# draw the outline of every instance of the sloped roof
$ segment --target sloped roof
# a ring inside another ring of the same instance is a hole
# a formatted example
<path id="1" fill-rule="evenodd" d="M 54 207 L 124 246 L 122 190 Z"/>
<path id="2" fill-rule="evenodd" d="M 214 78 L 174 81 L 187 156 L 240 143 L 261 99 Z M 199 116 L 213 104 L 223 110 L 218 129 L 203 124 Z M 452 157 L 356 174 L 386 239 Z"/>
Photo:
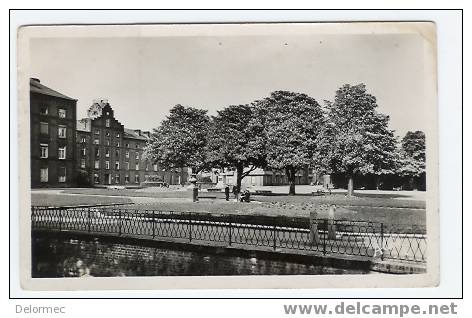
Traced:
<path id="1" fill-rule="evenodd" d="M 72 98 L 58 92 L 46 86 L 41 84 L 37 79 L 30 78 L 30 92 L 32 92 L 50 96 L 52 96 L 69 100 L 76 101 L 78 100 L 73 98 Z"/>
<path id="2" fill-rule="evenodd" d="M 149 140 L 148 139 L 145 135 L 140 135 L 133 130 L 133 129 L 124 128 L 124 137 L 126 138 L 137 139 L 145 141 Z"/>

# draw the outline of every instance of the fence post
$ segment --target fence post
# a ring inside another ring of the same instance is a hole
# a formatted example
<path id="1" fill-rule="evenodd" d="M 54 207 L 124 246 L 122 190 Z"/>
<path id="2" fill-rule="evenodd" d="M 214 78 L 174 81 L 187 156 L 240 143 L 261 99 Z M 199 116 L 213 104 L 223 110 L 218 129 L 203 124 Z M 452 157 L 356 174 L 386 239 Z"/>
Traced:
<path id="1" fill-rule="evenodd" d="M 231 215 L 229 215 L 228 225 L 229 231 L 229 246 L 233 245 L 232 244 L 232 224 Z"/>
<path id="2" fill-rule="evenodd" d="M 384 245 L 383 243 L 384 239 L 384 225 L 382 221 L 381 225 L 380 236 L 380 241 L 381 257 L 382 262 L 384 259 L 384 249 L 383 245 Z"/>
<path id="3" fill-rule="evenodd" d="M 328 219 L 326 219 L 324 220 L 325 226 L 325 232 L 323 236 L 323 255 L 327 254 L 326 253 L 326 242 L 328 234 Z"/>
<path id="4" fill-rule="evenodd" d="M 122 226 L 121 213 L 121 209 L 117 210 L 119 211 L 119 218 L 118 222 L 119 228 L 119 236 L 121 236 L 122 230 Z"/>
<path id="5" fill-rule="evenodd" d="M 90 234 L 91 230 L 91 217 L 90 208 L 87 208 L 87 230 Z"/>
<path id="6" fill-rule="evenodd" d="M 189 240 L 191 243 L 192 239 L 192 220 L 191 213 L 189 213 Z"/>
<path id="7" fill-rule="evenodd" d="M 60 209 L 55 210 L 58 211 L 59 215 L 58 217 L 59 221 L 59 231 L 62 231 L 62 210 Z"/>
<path id="8" fill-rule="evenodd" d="M 153 209 L 152 214 L 152 237 L 154 240 L 155 236 L 155 212 Z"/>
<path id="9" fill-rule="evenodd" d="M 276 225 L 273 225 L 273 249 L 276 250 L 276 246 L 277 232 Z"/>

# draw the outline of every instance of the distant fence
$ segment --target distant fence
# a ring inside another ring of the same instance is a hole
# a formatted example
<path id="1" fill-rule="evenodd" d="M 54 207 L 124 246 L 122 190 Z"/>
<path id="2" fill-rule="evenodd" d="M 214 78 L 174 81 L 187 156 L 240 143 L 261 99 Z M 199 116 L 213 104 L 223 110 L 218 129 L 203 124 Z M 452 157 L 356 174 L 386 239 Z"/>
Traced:
<path id="1" fill-rule="evenodd" d="M 32 207 L 32 229 L 83 232 L 135 237 L 156 240 L 170 238 L 205 244 L 213 242 L 228 246 L 255 246 L 275 250 L 293 250 L 319 253 L 324 255 L 333 254 L 340 254 L 418 262 L 426 262 L 426 229 L 422 226 L 400 225 L 384 225 L 383 223 L 345 220 L 310 219 L 298 217 L 251 216 L 228 214 L 215 214 L 191 212 L 174 212 L 147 210 L 134 210 L 102 207 L 58 208 Z"/>

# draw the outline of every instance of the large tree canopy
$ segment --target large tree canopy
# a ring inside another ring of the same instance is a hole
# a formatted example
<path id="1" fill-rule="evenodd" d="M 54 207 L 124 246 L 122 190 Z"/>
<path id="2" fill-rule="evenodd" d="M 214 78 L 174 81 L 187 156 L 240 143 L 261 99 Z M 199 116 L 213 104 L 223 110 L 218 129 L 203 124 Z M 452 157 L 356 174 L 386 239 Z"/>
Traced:
<path id="1" fill-rule="evenodd" d="M 424 132 L 420 131 L 416 131 L 414 132 L 408 131 L 404 137 L 401 142 L 400 156 L 400 163 L 398 173 L 403 176 L 418 177 L 425 172 L 426 165 L 425 142 L 425 136 Z"/>
<path id="2" fill-rule="evenodd" d="M 321 107 L 316 100 L 304 94 L 285 91 L 275 91 L 268 97 L 255 103 L 257 115 L 253 117 L 253 123 L 250 124 L 251 128 L 258 137 L 251 146 L 256 149 L 265 149 L 267 165 L 272 168 L 285 170 L 290 184 L 289 194 L 295 194 L 295 176 L 298 170 L 306 167 L 314 162 L 319 155 L 324 119 Z"/>
<path id="3" fill-rule="evenodd" d="M 389 117 L 377 112 L 377 105 L 375 97 L 367 93 L 365 85 L 361 84 L 353 86 L 346 84 L 336 91 L 335 100 L 330 104 L 329 117 L 333 131 L 331 154 L 331 165 L 334 171 L 346 174 L 349 178 L 348 189 L 348 194 L 352 196 L 353 188 L 353 177 L 358 174 L 385 174 L 392 173 L 395 167 L 396 149 L 396 141 L 393 131 L 388 129 Z"/>
<path id="4" fill-rule="evenodd" d="M 146 148 L 145 153 L 146 157 L 158 163 L 165 168 L 177 168 L 189 167 L 198 172 L 204 168 L 206 153 L 205 154 L 206 141 L 210 120 L 207 111 L 190 107 L 185 107 L 179 104 L 170 109 L 170 113 L 158 128 L 154 129 L 151 135 L 151 139 Z"/>
<path id="5" fill-rule="evenodd" d="M 257 167 L 263 166 L 265 158 L 260 151 L 252 151 L 255 149 L 249 146 L 253 144 L 255 136 L 249 128 L 249 123 L 253 115 L 252 107 L 248 105 L 232 105 L 218 112 L 217 116 L 213 117 L 208 136 L 207 149 L 207 160 L 210 166 L 227 167 L 234 167 L 237 171 L 237 185 L 240 190 L 241 186 L 241 180 Z M 249 168 L 244 172 L 245 167 Z"/>

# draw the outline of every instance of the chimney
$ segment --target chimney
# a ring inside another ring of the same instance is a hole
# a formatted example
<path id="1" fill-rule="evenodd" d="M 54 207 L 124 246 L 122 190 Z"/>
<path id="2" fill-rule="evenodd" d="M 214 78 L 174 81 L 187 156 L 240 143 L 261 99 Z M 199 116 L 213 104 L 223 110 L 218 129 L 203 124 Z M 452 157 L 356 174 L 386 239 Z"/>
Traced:
<path id="1" fill-rule="evenodd" d="M 30 78 L 30 80 L 35 82 L 40 83 L 40 80 L 37 78 Z"/>
<path id="2" fill-rule="evenodd" d="M 142 134 L 148 138 L 150 138 L 150 132 L 148 131 L 143 131 Z"/>
<path id="3" fill-rule="evenodd" d="M 136 131 L 134 132 L 140 136 L 141 136 L 141 131 L 142 130 L 138 129 L 133 130 Z"/>

